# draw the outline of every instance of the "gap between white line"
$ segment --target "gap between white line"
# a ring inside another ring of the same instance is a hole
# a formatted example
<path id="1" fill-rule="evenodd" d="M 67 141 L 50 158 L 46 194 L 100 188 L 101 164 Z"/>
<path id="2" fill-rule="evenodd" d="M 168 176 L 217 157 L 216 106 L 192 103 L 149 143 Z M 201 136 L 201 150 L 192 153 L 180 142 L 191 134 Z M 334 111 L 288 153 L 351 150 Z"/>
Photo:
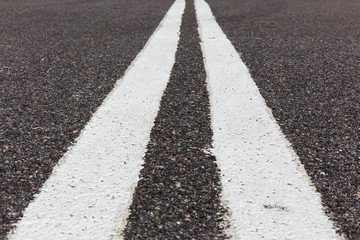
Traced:
<path id="1" fill-rule="evenodd" d="M 160 100 L 169 78 L 175 59 L 175 54 L 179 38 L 180 26 L 185 4 L 184 0 L 177 0 L 172 6 L 144 48 L 138 55 L 123 77 L 108 96 L 81 133 L 74 146 L 69 149 L 44 185 L 40 193 L 25 211 L 23 219 L 17 224 L 17 228 L 14 233 L 8 235 L 8 239 L 40 240 L 54 239 L 58 240 L 93 239 L 118 239 L 126 223 L 126 219 L 133 194 L 133 189 L 137 182 L 139 173 L 153 124 L 158 111 Z"/>
<path id="2" fill-rule="evenodd" d="M 323 212 L 320 197 L 316 192 L 291 146 L 285 138 L 260 94 L 245 65 L 238 54 L 217 23 L 207 3 L 203 0 L 195 0 L 200 35 L 208 79 L 208 85 L 211 107 L 213 138 L 213 153 L 217 160 L 222 175 L 222 199 L 225 205 L 229 207 L 231 226 L 227 233 L 236 239 L 338 239 L 332 224 Z"/>

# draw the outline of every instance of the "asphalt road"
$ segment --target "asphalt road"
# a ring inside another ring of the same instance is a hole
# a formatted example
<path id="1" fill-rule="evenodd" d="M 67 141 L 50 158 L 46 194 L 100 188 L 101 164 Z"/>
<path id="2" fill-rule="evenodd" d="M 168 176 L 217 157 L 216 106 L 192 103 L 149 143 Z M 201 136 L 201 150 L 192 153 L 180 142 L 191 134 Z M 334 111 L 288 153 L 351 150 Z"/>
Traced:
<path id="1" fill-rule="evenodd" d="M 93 113 L 145 44 L 173 2 L 172 0 L 81 1 L 34 0 L 34 1 L 22 0 L 18 1 L 0 1 L 0 176 L 0 240 L 10 228 L 11 224 L 22 216 L 21 212 L 48 177 L 53 167 L 78 135 Z"/>
<path id="2" fill-rule="evenodd" d="M 161 239 L 213 239 L 218 238 L 223 239 L 225 236 L 222 230 L 223 213 L 227 211 L 220 205 L 220 178 L 215 157 L 205 153 L 204 150 L 211 147 L 211 138 L 212 134 L 210 116 L 209 99 L 205 81 L 206 77 L 193 1 L 187 0 L 180 32 L 180 39 L 176 55 L 176 61 L 171 74 L 170 79 L 164 93 L 156 120 L 150 136 L 150 140 L 145 157 L 145 163 L 140 175 L 140 180 L 135 191 L 127 226 L 124 232 L 125 239 L 153 239 L 157 237 Z"/>
<path id="3" fill-rule="evenodd" d="M 344 2 L 336 1 L 321 1 L 311 0 L 307 1 L 285 0 L 280 1 L 242 0 L 219 1 L 209 0 L 208 1 L 218 22 L 246 63 L 267 104 L 271 108 L 283 131 L 292 144 L 307 172 L 321 195 L 328 212 L 340 227 L 342 232 L 351 239 L 360 239 L 360 77 L 360 30 L 358 26 L 360 19 L 360 3 L 354 0 Z"/>
<path id="4" fill-rule="evenodd" d="M 0 239 L 4 238 L 15 222 L 22 217 L 22 212 L 49 176 L 52 169 L 73 142 L 102 101 L 145 44 L 173 2 L 169 0 L 80 1 L 76 0 L 58 1 L 52 0 L 12 1 L 0 0 L 0 217 Z M 355 0 L 343 2 L 336 1 L 256 0 L 207 0 L 218 22 L 249 68 L 252 76 L 285 135 L 294 148 L 321 197 L 327 213 L 343 235 L 349 239 L 360 239 L 360 68 L 360 31 L 357 25 L 360 19 L 360 4 Z M 225 239 L 221 222 L 226 214 L 220 203 L 221 187 L 218 170 L 213 156 L 202 151 L 211 146 L 211 135 L 208 95 L 195 15 L 192 1 L 188 0 L 181 28 L 180 40 L 175 64 L 151 134 L 144 165 L 131 207 L 128 223 L 124 232 L 126 238 L 169 238 L 194 237 L 199 239 L 207 237 Z"/>

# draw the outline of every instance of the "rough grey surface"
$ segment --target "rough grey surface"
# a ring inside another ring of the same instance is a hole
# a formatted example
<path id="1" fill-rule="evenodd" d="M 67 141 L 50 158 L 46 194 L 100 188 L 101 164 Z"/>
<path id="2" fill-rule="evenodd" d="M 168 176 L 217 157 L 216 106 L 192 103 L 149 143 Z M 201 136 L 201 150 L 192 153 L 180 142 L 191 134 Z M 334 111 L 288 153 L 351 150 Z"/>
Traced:
<path id="1" fill-rule="evenodd" d="M 222 239 L 226 238 L 223 232 L 223 221 L 226 211 L 220 204 L 220 176 L 215 160 L 207 151 L 211 146 L 212 131 L 210 125 L 209 98 L 206 87 L 206 75 L 199 40 L 193 0 L 187 0 L 182 24 L 179 44 L 176 56 L 176 61 L 168 84 L 161 101 L 160 109 L 150 136 L 150 141 L 147 147 L 144 167 L 141 171 L 140 180 L 136 188 L 127 225 L 124 234 L 125 239 Z"/>
<path id="2" fill-rule="evenodd" d="M 50 0 L 14 1 L 0 0 L 0 180 L 0 239 L 4 238 L 11 225 L 20 217 L 22 211 L 47 178 L 53 167 L 76 137 L 117 80 L 121 76 L 154 31 L 174 0 L 125 0 L 121 1 L 109 0 L 102 1 L 92 0 L 68 0 L 62 1 Z"/>
<path id="3" fill-rule="evenodd" d="M 282 129 L 294 147 L 321 196 L 327 212 L 340 228 L 340 232 L 349 239 L 360 239 L 360 43 L 360 29 L 358 25 L 360 21 L 360 5 L 357 0 L 341 1 L 332 0 L 326 1 L 310 0 L 306 1 L 290 0 L 228 0 L 224 1 L 208 0 L 218 22 L 244 60 L 268 105 L 272 110 Z"/>

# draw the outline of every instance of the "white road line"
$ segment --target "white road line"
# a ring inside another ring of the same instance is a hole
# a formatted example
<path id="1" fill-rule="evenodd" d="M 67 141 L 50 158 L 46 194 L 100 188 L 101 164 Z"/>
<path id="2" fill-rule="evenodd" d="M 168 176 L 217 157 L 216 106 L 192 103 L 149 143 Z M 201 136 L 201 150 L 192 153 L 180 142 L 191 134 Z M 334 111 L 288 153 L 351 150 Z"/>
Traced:
<path id="1" fill-rule="evenodd" d="M 319 194 L 315 190 L 290 145 L 284 137 L 266 105 L 248 71 L 235 49 L 217 24 L 208 5 L 202 0 L 195 0 L 206 70 L 208 75 L 208 86 L 210 97 L 213 130 L 214 132 L 213 153 L 216 157 L 221 170 L 223 190 L 222 199 L 230 210 L 230 219 L 232 226 L 228 233 L 237 239 L 334 239 L 338 238 L 330 222 L 323 212 Z"/>
<path id="2" fill-rule="evenodd" d="M 158 111 L 160 99 L 168 81 L 175 58 L 175 54 L 179 38 L 181 20 L 185 5 L 184 0 L 177 0 L 170 9 L 149 41 L 114 89 L 109 95 L 82 132 L 75 145 L 66 153 L 61 162 L 54 170 L 52 175 L 45 184 L 41 192 L 26 210 L 23 218 L 18 224 L 14 233 L 8 236 L 11 239 L 37 240 L 48 239 L 87 239 L 115 239 L 120 238 L 120 234 L 124 226 L 132 196 L 134 187 L 138 180 L 139 173 L 154 120 Z"/>

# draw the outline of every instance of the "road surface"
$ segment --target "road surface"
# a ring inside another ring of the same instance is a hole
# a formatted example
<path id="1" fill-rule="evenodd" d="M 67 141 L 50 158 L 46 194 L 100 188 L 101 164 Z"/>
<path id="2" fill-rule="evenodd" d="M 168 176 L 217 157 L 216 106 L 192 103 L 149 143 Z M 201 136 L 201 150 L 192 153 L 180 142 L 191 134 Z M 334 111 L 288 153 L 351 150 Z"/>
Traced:
<path id="1" fill-rule="evenodd" d="M 285 0 L 281 1 L 241 0 L 219 1 L 208 0 L 96 1 L 78 1 L 23 0 L 14 2 L 0 0 L 0 53 L 0 140 L 1 210 L 0 239 L 190 239 L 356 239 L 360 237 L 360 132 L 359 120 L 360 101 L 358 23 L 360 5 L 354 0 L 347 3 Z"/>

